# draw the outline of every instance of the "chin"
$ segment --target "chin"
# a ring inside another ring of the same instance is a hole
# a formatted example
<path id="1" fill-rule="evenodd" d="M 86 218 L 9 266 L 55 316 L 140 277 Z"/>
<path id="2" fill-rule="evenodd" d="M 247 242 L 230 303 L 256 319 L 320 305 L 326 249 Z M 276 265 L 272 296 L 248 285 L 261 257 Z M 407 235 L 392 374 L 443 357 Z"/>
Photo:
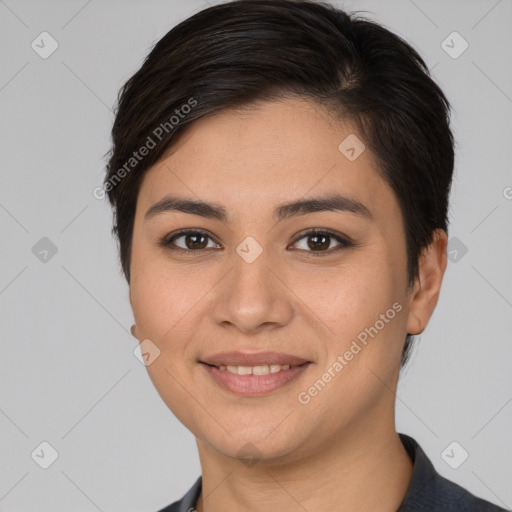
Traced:
<path id="1" fill-rule="evenodd" d="M 300 458 L 305 446 L 305 438 L 294 438 L 292 433 L 288 430 L 279 430 L 272 427 L 245 429 L 230 429 L 227 424 L 225 427 L 229 434 L 219 427 L 218 436 L 213 437 L 210 429 L 206 430 L 210 435 L 196 435 L 197 438 L 223 456 L 239 460 L 249 467 L 253 466 L 258 462 L 270 465 L 277 465 Z"/>

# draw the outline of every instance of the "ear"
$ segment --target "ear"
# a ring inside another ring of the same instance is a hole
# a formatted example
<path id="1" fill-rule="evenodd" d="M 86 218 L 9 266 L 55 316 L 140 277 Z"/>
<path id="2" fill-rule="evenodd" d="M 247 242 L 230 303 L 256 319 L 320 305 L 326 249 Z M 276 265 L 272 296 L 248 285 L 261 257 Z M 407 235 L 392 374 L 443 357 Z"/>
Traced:
<path id="1" fill-rule="evenodd" d="M 131 335 L 138 339 L 138 334 L 137 336 L 136 330 L 137 328 L 135 324 L 133 324 L 130 329 Z M 129 301 L 132 308 L 133 309 L 132 299 L 131 294 L 131 286 L 129 289 Z"/>
<path id="2" fill-rule="evenodd" d="M 432 242 L 422 253 L 419 258 L 419 275 L 413 289 L 410 294 L 410 300 L 407 327 L 407 332 L 414 335 L 419 334 L 425 329 L 432 314 L 437 304 L 443 278 L 447 264 L 447 235 L 445 231 L 441 229 L 437 229 L 434 233 Z"/>

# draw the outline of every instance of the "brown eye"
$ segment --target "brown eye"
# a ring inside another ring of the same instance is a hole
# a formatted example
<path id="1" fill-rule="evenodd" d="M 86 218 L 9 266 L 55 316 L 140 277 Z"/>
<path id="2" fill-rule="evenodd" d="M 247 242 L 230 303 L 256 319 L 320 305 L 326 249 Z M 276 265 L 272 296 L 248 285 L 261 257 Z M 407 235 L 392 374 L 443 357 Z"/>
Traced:
<path id="1" fill-rule="evenodd" d="M 183 235 L 185 243 L 187 249 L 193 250 L 202 249 L 206 248 L 207 244 L 207 238 L 205 235 L 198 233 L 200 234 L 189 234 Z"/>
<path id="2" fill-rule="evenodd" d="M 209 235 L 202 231 L 190 229 L 191 230 L 182 230 L 170 238 L 164 238 L 160 244 L 164 247 L 173 250 L 187 252 L 194 252 L 201 251 L 205 249 L 213 248 L 208 246 L 209 241 L 213 241 Z M 177 241 L 182 239 L 178 245 Z M 214 243 L 214 248 L 216 247 Z"/>
<path id="3" fill-rule="evenodd" d="M 300 241 L 304 239 L 306 240 L 299 249 L 307 252 L 316 253 L 331 253 L 346 248 L 351 247 L 355 245 L 352 241 L 334 232 L 328 231 L 313 230 L 303 234 L 295 243 L 295 245 Z M 333 248 L 331 247 L 333 239 L 338 243 L 338 246 Z"/>

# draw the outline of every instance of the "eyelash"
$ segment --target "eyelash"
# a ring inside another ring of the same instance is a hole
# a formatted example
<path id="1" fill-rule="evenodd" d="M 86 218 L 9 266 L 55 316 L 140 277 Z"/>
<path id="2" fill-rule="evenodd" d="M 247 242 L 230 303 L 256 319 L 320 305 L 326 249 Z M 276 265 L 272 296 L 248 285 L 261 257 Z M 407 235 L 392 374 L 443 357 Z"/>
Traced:
<path id="1" fill-rule="evenodd" d="M 312 229 L 308 231 L 300 233 L 294 244 L 303 238 L 313 235 L 326 235 L 335 239 L 340 245 L 336 248 L 323 251 L 306 251 L 315 257 L 320 256 L 328 255 L 341 250 L 353 247 L 357 245 L 351 240 L 327 229 Z M 179 252 L 179 253 L 193 255 L 208 249 L 186 249 L 175 246 L 172 242 L 181 237 L 188 234 L 198 234 L 203 235 L 214 241 L 207 232 L 200 229 L 193 229 L 191 228 L 182 230 L 176 233 L 170 238 L 167 236 L 159 240 L 158 245 L 166 249 Z"/>

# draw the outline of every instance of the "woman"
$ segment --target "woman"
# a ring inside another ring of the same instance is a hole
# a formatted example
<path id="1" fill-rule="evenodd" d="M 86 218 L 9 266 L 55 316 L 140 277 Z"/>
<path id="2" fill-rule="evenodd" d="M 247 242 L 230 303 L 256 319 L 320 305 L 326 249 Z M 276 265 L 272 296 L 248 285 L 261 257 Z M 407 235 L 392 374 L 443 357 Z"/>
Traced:
<path id="1" fill-rule="evenodd" d="M 104 186 L 114 210 L 114 234 L 118 237 L 121 264 L 129 286 L 135 322 L 131 332 L 139 340 L 150 378 L 167 406 L 196 437 L 202 474 L 183 498 L 161 511 L 314 511 L 503 511 L 439 475 L 414 438 L 396 432 L 394 417 L 395 393 L 401 366 L 406 362 L 413 336 L 424 330 L 436 306 L 446 266 L 447 213 L 454 158 L 448 99 L 430 77 L 424 61 L 405 41 L 377 24 L 316 1 L 239 0 L 204 9 L 172 29 L 155 46 L 140 69 L 122 88 L 112 134 L 113 145 Z"/>

